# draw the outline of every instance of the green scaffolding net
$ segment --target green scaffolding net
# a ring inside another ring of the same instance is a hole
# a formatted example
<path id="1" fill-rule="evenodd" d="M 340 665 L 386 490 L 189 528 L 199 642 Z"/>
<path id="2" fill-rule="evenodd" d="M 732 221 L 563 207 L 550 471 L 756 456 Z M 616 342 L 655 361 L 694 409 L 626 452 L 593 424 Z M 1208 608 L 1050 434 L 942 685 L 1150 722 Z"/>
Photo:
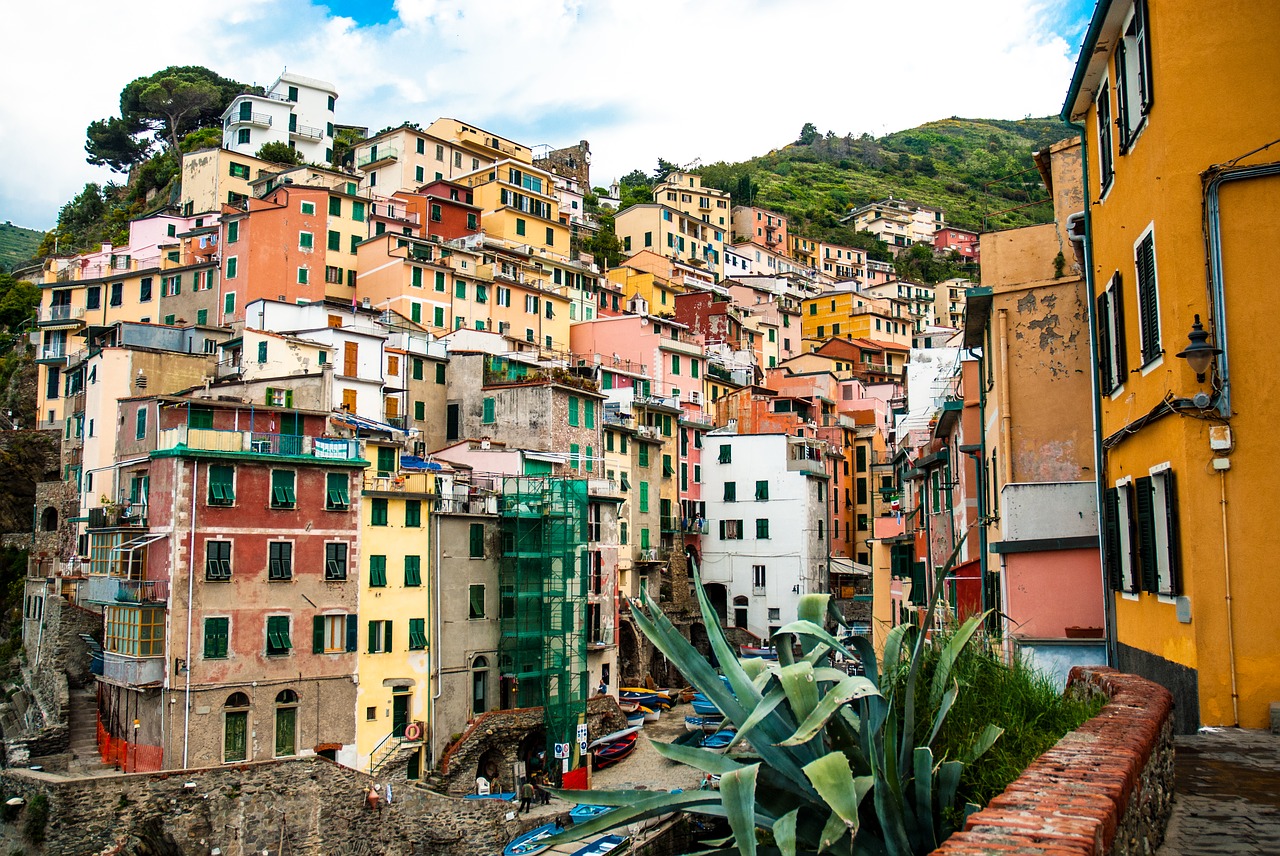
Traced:
<path id="1" fill-rule="evenodd" d="M 588 680 L 586 656 L 587 550 L 587 482 L 581 479 L 521 476 L 504 478 L 501 517 L 503 549 L 500 573 L 500 654 L 504 676 L 517 681 L 512 703 L 518 707 L 544 707 L 548 759 L 553 757 L 554 743 L 573 743 L 576 757 L 576 726 L 585 720 Z"/>

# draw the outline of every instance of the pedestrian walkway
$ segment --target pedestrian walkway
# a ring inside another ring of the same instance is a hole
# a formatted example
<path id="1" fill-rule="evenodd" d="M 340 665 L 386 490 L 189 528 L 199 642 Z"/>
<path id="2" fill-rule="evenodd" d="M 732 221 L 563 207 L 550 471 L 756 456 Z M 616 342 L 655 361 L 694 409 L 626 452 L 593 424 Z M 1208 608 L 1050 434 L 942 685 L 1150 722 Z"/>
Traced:
<path id="1" fill-rule="evenodd" d="M 1174 807 L 1163 846 L 1157 852 L 1157 856 L 1247 856 L 1280 854 L 1280 736 L 1264 731 L 1224 728 L 1176 738 Z"/>

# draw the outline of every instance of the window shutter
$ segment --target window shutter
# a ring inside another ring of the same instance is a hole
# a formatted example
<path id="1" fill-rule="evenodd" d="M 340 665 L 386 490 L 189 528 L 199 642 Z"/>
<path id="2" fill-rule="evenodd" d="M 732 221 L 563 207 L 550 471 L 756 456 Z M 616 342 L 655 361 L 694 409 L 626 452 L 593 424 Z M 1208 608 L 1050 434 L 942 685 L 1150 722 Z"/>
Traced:
<path id="1" fill-rule="evenodd" d="M 1098 356 L 1098 382 L 1101 393 L 1107 394 L 1117 385 L 1112 375 L 1113 363 L 1111 333 L 1110 293 L 1104 291 L 1095 298 L 1095 315 L 1097 326 Z"/>
<path id="2" fill-rule="evenodd" d="M 379 629 L 378 622 L 374 621 L 368 621 L 368 653 L 377 653 L 379 636 L 378 638 Z"/>
<path id="3" fill-rule="evenodd" d="M 1120 591 L 1123 587 L 1120 544 L 1119 504 L 1118 489 L 1109 487 L 1104 493 L 1104 517 L 1105 561 L 1108 584 L 1111 590 Z"/>
<path id="4" fill-rule="evenodd" d="M 1124 320 L 1123 276 L 1118 270 L 1113 277 L 1114 286 L 1110 291 L 1111 310 L 1114 317 L 1114 333 L 1111 344 L 1114 357 L 1114 382 L 1117 386 L 1123 383 L 1127 372 L 1127 353 Z"/>
<path id="5" fill-rule="evenodd" d="M 1139 88 L 1142 114 L 1146 115 L 1150 110 L 1153 104 L 1153 87 L 1151 79 L 1151 73 L 1152 63 L 1151 59 L 1150 38 L 1148 31 L 1148 7 L 1147 0 L 1136 0 L 1135 7 L 1135 16 L 1137 20 L 1137 25 L 1139 48 L 1141 55 L 1139 63 Z"/>
<path id="6" fill-rule="evenodd" d="M 323 653 L 325 649 L 325 618 L 321 615 L 313 616 L 313 653 Z"/>
<path id="7" fill-rule="evenodd" d="M 1118 40 L 1115 56 L 1115 65 L 1117 76 L 1115 89 L 1117 96 L 1117 124 L 1119 131 L 1118 147 L 1120 154 L 1125 154 L 1129 148 L 1131 137 L 1129 118 L 1130 110 L 1128 95 L 1128 82 L 1131 71 L 1123 37 Z"/>
<path id="8" fill-rule="evenodd" d="M 1137 269 L 1142 358 L 1144 364 L 1152 361 L 1160 356 L 1159 323 L 1157 308 L 1157 289 L 1154 253 L 1154 234 L 1150 232 L 1141 241 L 1135 253 L 1135 265 Z"/>
<path id="9" fill-rule="evenodd" d="M 1182 594 L 1181 575 L 1181 555 L 1179 533 L 1179 524 L 1175 476 L 1172 469 L 1164 472 L 1165 488 L 1166 518 L 1165 522 L 1168 547 L 1169 589 L 1162 593 L 1174 596 Z"/>
<path id="10" fill-rule="evenodd" d="M 348 614 L 346 617 L 346 650 L 349 652 L 356 652 L 358 643 L 358 618 L 356 614 Z"/>
<path id="11" fill-rule="evenodd" d="M 725 540 L 726 532 L 726 520 L 719 520 L 719 536 L 720 540 Z"/>
<path id="12" fill-rule="evenodd" d="M 383 650 L 386 652 L 392 652 L 393 648 L 393 622 L 389 620 L 384 622 L 384 646 Z"/>
<path id="13" fill-rule="evenodd" d="M 1135 479 L 1135 501 L 1138 538 L 1141 590 L 1155 593 L 1158 589 L 1158 567 L 1156 552 L 1153 485 L 1151 477 L 1146 476 Z"/>

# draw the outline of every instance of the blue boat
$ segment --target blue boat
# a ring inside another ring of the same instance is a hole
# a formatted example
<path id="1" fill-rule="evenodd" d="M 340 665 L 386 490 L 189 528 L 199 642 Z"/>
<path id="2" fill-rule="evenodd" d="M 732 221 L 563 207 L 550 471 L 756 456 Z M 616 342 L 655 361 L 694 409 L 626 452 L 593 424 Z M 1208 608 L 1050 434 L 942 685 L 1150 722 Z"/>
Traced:
<path id="1" fill-rule="evenodd" d="M 692 706 L 695 714 L 701 716 L 723 715 L 716 705 L 709 700 L 705 695 L 699 693 L 694 696 L 692 702 Z"/>
<path id="2" fill-rule="evenodd" d="M 713 732 L 719 730 L 725 722 L 723 716 L 717 714 L 710 716 L 685 716 L 685 727 L 687 731 Z"/>
<path id="3" fill-rule="evenodd" d="M 622 852 L 630 843 L 630 837 L 616 834 L 610 834 L 597 839 L 586 846 L 574 852 L 571 856 L 600 856 L 612 852 Z"/>
<path id="4" fill-rule="evenodd" d="M 499 800 L 509 802 L 514 801 L 517 795 L 513 792 L 500 792 L 483 795 L 475 794 L 469 794 L 465 795 L 466 799 L 480 800 L 487 799 Z"/>
<path id="5" fill-rule="evenodd" d="M 718 731 L 705 737 L 702 743 L 702 747 L 714 751 L 718 751 L 722 752 L 726 750 L 736 735 L 736 731 Z"/>
<path id="6" fill-rule="evenodd" d="M 581 823 L 612 811 L 617 807 L 609 806 L 585 804 L 581 804 L 574 807 L 569 813 L 575 823 Z"/>
<path id="7" fill-rule="evenodd" d="M 553 822 L 535 828 L 519 836 L 507 845 L 503 851 L 503 856 L 528 856 L 544 851 L 548 845 L 542 842 L 558 832 L 563 831 L 563 827 L 559 827 Z"/>

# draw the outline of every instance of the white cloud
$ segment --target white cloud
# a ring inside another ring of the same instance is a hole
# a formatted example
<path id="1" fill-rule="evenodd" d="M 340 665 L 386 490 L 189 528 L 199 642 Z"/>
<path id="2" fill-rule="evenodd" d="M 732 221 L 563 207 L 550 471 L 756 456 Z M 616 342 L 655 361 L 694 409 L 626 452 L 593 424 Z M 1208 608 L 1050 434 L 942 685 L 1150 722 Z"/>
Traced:
<path id="1" fill-rule="evenodd" d="M 338 119 L 376 129 L 406 120 L 427 124 L 440 115 L 461 118 L 526 143 L 561 145 L 590 139 L 596 185 L 635 168 L 653 169 L 659 156 L 678 162 L 742 159 L 784 144 L 809 120 L 825 131 L 881 134 L 952 115 L 1005 118 L 1056 113 L 1068 83 L 1075 52 L 1052 27 L 1045 4 L 1031 0 L 986 0 L 982 4 L 919 0 L 909 5 L 841 0 L 734 0 L 656 0 L 646 3 L 587 0 L 396 0 L 397 22 L 366 28 L 300 0 L 225 0 L 216 7 L 182 7 L 169 2 L 130 2 L 125 13 L 107 16 L 99 3 L 78 2 L 23 5 L 7 14 L 12 29 L 29 34 L 0 55 L 0 74 L 11 83 L 0 102 L 0 155 L 10 167 L 0 181 L 0 217 L 28 226 L 49 227 L 59 206 L 89 180 L 111 180 L 111 174 L 83 163 L 83 130 L 90 121 L 114 113 L 120 88 L 131 79 L 169 65 L 199 64 L 245 82 L 270 83 L 282 68 L 333 82 L 340 92 Z"/>

